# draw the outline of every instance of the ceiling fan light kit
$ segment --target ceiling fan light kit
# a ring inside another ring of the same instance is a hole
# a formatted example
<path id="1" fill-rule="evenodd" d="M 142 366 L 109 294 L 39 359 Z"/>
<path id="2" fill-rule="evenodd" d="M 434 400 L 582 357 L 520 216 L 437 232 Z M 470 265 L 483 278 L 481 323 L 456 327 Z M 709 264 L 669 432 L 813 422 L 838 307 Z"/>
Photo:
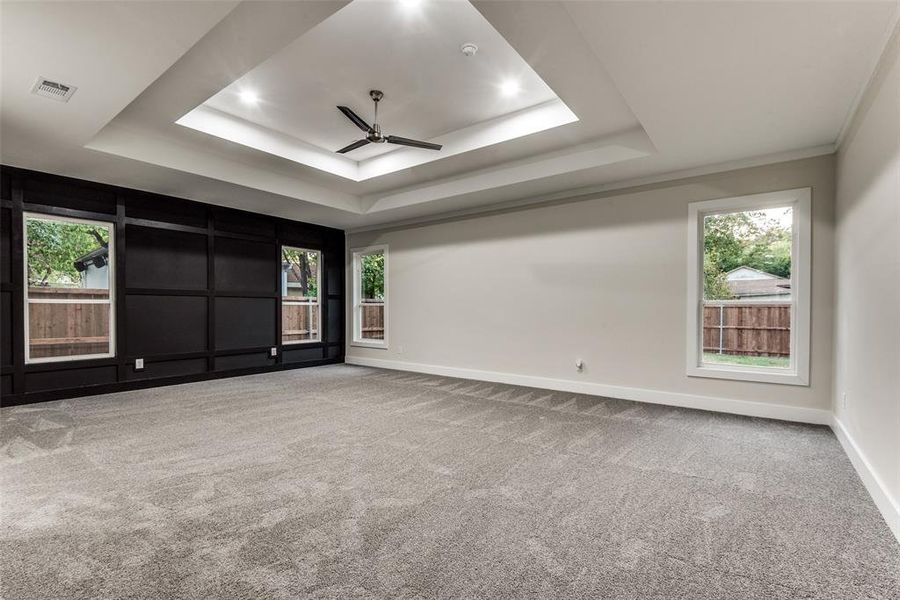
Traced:
<path id="1" fill-rule="evenodd" d="M 366 133 L 366 137 L 356 141 L 336 151 L 336 153 L 344 154 L 371 143 L 387 143 L 431 150 L 441 150 L 442 145 L 403 137 L 383 134 L 377 119 L 378 104 L 384 96 L 383 92 L 379 90 L 371 90 L 369 94 L 375 105 L 373 125 L 369 125 L 351 109 L 346 106 L 336 106 L 342 113 L 359 128 Z"/>

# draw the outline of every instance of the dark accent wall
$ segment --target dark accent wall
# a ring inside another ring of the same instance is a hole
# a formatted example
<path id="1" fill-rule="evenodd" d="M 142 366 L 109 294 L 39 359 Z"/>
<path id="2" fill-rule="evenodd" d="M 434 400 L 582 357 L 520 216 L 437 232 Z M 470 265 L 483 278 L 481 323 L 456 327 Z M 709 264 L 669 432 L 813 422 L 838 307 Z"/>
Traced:
<path id="1" fill-rule="evenodd" d="M 344 361 L 344 232 L 334 229 L 148 193 L 8 167 L 0 167 L 0 403 L 6 405 L 323 364 Z M 112 358 L 29 364 L 24 363 L 23 211 L 106 221 L 115 223 L 115 316 L 116 356 Z M 281 346 L 280 248 L 282 244 L 322 251 L 322 342 Z M 134 359 L 144 357 L 145 369 L 137 372 Z M 278 348 L 278 357 L 269 356 L 270 347 Z"/>

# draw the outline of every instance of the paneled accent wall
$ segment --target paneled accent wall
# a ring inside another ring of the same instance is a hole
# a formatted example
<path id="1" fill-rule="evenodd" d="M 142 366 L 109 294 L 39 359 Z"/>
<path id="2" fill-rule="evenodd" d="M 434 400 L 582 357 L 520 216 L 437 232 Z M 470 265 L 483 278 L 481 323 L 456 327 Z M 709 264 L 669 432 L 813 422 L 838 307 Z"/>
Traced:
<path id="1" fill-rule="evenodd" d="M 329 363 L 344 361 L 344 233 L 339 230 L 132 190 L 0 166 L 0 394 L 4 405 Z M 108 358 L 25 364 L 23 213 L 36 213 L 109 222 L 115 224 L 114 280 L 116 356 Z M 322 333 L 320 342 L 281 345 L 281 244 L 322 252 Z M 144 358 L 144 370 L 134 368 L 137 358 Z"/>

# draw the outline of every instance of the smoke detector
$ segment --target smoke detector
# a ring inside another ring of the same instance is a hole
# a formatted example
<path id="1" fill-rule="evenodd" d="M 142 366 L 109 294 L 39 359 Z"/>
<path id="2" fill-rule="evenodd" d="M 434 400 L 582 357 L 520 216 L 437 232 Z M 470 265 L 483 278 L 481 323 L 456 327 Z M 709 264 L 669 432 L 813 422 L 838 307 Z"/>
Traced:
<path id="1" fill-rule="evenodd" d="M 468 57 L 474 56 L 478 50 L 478 46 L 473 43 L 465 43 L 460 46 L 461 53 Z"/>
<path id="2" fill-rule="evenodd" d="M 31 89 L 31 93 L 43 97 L 48 98 L 62 102 L 68 102 L 71 97 L 77 89 L 77 87 L 49 80 L 41 76 L 37 80 Z"/>

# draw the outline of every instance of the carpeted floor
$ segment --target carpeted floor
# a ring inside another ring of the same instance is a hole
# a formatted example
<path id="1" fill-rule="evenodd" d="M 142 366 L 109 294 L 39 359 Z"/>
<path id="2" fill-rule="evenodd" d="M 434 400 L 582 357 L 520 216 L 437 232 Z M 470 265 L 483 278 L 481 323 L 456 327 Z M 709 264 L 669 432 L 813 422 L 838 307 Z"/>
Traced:
<path id="1" fill-rule="evenodd" d="M 900 550 L 829 429 L 524 388 L 340 365 L 2 409 L 2 516 L 0 569 L 3 598 L 67 599 L 276 598 L 577 598 L 692 599 L 900 598 Z"/>

